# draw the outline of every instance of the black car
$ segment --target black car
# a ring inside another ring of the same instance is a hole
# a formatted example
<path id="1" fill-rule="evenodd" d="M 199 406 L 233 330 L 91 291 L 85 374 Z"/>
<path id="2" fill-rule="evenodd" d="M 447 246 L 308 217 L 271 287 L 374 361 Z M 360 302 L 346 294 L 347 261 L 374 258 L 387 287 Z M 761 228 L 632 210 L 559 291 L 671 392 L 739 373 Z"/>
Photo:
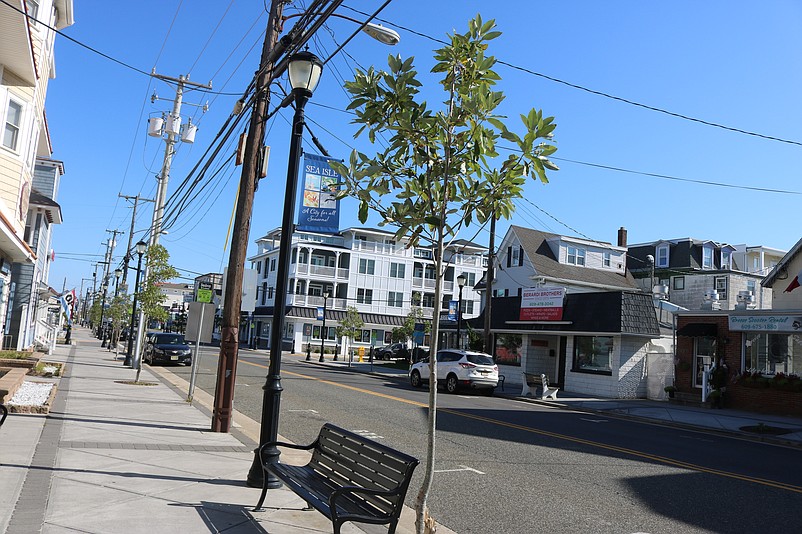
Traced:
<path id="1" fill-rule="evenodd" d="M 409 352 L 405 343 L 393 343 L 393 344 L 384 346 L 377 349 L 376 354 L 376 360 L 409 359 Z"/>
<path id="2" fill-rule="evenodd" d="M 147 334 L 144 361 L 149 364 L 160 363 L 171 363 L 191 365 L 191 350 L 189 346 L 185 341 L 183 334 L 173 333 L 154 332 Z"/>

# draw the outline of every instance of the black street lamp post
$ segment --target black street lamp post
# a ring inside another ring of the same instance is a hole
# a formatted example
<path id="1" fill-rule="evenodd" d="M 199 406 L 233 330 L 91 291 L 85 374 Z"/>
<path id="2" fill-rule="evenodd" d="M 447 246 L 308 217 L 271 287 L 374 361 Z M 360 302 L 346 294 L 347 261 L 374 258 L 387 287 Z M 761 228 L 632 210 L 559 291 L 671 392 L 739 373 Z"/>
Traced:
<path id="1" fill-rule="evenodd" d="M 325 362 L 324 354 L 325 340 L 327 336 L 326 329 L 326 320 L 327 304 L 327 300 L 329 296 L 328 292 L 324 292 L 323 295 L 324 302 L 323 311 L 321 334 L 321 346 L 319 362 Z M 336 361 L 336 351 L 334 358 Z"/>
<path id="2" fill-rule="evenodd" d="M 467 279 L 466 275 L 463 273 L 456 277 L 457 282 L 459 289 L 458 299 L 457 316 L 457 332 L 456 330 L 457 338 L 457 349 L 462 348 L 461 335 L 461 325 L 462 307 L 461 305 L 463 288 L 466 283 Z"/>
<path id="3" fill-rule="evenodd" d="M 282 107 L 295 102 L 295 111 L 293 119 L 280 241 L 273 317 L 270 332 L 270 355 L 268 373 L 264 387 L 260 437 L 260 445 L 277 439 L 278 431 L 280 400 L 282 391 L 280 371 L 285 308 L 286 304 L 289 270 L 297 188 L 297 180 L 300 163 L 302 137 L 305 121 L 304 108 L 316 87 L 323 69 L 323 64 L 314 54 L 305 51 L 297 53 L 289 58 L 288 73 L 292 91 L 282 103 Z M 257 449 L 247 480 L 248 485 L 254 487 L 261 486 L 264 475 Z M 272 464 L 278 462 L 280 451 L 274 446 L 264 453 Z M 267 488 L 281 487 L 281 482 L 271 474 L 267 481 Z"/>
<path id="4" fill-rule="evenodd" d="M 133 290 L 132 311 L 129 331 L 128 336 L 128 340 L 126 356 L 124 362 L 124 366 L 132 366 L 132 351 L 135 325 L 137 302 L 137 293 L 139 289 L 140 274 L 141 270 L 142 257 L 146 249 L 147 245 L 144 241 L 139 241 L 136 245 L 136 251 L 138 256 L 138 260 L 136 272 L 135 283 Z"/>
<path id="5" fill-rule="evenodd" d="M 104 279 L 102 286 L 103 288 L 102 296 L 101 301 L 101 309 L 99 325 L 99 336 L 97 336 L 103 340 L 101 347 L 105 347 L 106 341 L 106 330 L 104 324 L 104 315 L 106 298 L 107 298 L 109 282 L 108 279 Z"/>
<path id="6" fill-rule="evenodd" d="M 118 268 L 114 271 L 115 275 L 115 292 L 114 296 L 115 298 L 118 296 L 119 292 L 119 286 L 120 278 L 123 273 L 123 270 Z"/>

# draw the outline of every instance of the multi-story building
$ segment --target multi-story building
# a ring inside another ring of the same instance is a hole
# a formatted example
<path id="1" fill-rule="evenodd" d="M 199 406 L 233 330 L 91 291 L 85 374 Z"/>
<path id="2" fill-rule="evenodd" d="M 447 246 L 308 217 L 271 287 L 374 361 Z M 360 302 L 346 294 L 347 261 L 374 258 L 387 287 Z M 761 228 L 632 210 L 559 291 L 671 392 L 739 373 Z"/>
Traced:
<path id="1" fill-rule="evenodd" d="M 392 232 L 368 228 L 348 228 L 335 235 L 309 232 L 297 232 L 292 235 L 292 253 L 290 265 L 284 340 L 296 352 L 305 344 L 312 343 L 315 347 L 321 343 L 322 321 L 316 320 L 318 307 L 326 307 L 326 331 L 322 335 L 331 346 L 337 343 L 336 328 L 350 306 L 357 309 L 365 325 L 357 345 L 366 346 L 389 343 L 393 328 L 399 327 L 414 307 L 419 308 L 427 320 L 432 318 L 435 300 L 435 266 L 433 249 L 429 247 L 410 247 L 406 241 L 396 241 Z M 462 291 L 463 319 L 474 317 L 479 314 L 480 294 L 473 287 L 482 277 L 486 264 L 486 248 L 466 240 L 456 240 L 446 248 L 443 260 L 446 266 L 442 291 L 442 307 L 447 310 L 449 301 L 458 300 L 459 292 L 456 280 L 461 273 L 466 275 L 466 283 Z M 254 313 L 255 331 L 263 347 L 268 343 L 274 304 L 279 245 L 282 236 L 279 228 L 257 240 L 258 252 L 248 260 L 257 272 L 257 306 Z"/>
<path id="2" fill-rule="evenodd" d="M 26 239 L 26 231 L 31 215 L 49 206 L 48 200 L 31 211 L 31 198 L 35 183 L 35 168 L 50 166 L 46 162 L 53 152 L 45 115 L 45 101 L 49 80 L 55 76 L 54 47 L 55 33 L 50 27 L 61 29 L 73 23 L 73 0 L 16 0 L 12 5 L 0 10 L 0 125 L 3 129 L 0 133 L 0 303 L 0 325 L 14 330 L 3 334 L 13 336 L 16 346 L 27 345 L 38 334 L 30 332 L 29 325 L 36 324 L 36 297 L 40 288 L 38 284 L 46 284 L 47 265 L 39 265 L 33 268 L 42 276 L 34 276 L 33 272 L 18 271 L 18 284 L 14 279 L 12 264 L 31 264 L 47 258 L 41 258 Z M 20 316 L 10 317 L 7 309 L 13 293 L 20 296 L 15 300 Z M 46 191 L 37 191 L 43 196 L 35 197 L 55 201 L 55 196 Z M 41 237 L 41 233 L 32 231 L 30 235 Z"/>
<path id="3" fill-rule="evenodd" d="M 629 247 L 630 269 L 642 289 L 649 290 L 656 284 L 667 288 L 667 297 L 670 302 L 689 310 L 709 309 L 711 296 L 717 299 L 716 307 L 724 310 L 735 309 L 745 292 L 750 292 L 753 300 L 748 306 L 759 309 L 768 309 L 772 307 L 771 292 L 760 285 L 765 273 L 765 268 L 769 260 L 764 251 L 751 251 L 745 245 L 742 251 L 728 244 L 690 238 L 681 238 L 633 245 Z M 748 265 L 754 265 L 754 255 L 757 255 L 759 262 L 753 271 Z M 746 264 L 741 266 L 735 257 Z"/>

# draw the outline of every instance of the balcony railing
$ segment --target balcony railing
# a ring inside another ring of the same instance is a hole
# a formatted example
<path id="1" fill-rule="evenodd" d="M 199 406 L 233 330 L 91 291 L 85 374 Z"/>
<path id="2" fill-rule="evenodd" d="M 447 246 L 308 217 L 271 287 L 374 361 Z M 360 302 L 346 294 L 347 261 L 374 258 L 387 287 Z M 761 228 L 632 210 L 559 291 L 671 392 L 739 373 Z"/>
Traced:
<path id="1" fill-rule="evenodd" d="M 417 277 L 413 277 L 413 282 L 412 284 L 413 288 L 435 289 L 436 285 L 436 280 L 432 279 Z"/>

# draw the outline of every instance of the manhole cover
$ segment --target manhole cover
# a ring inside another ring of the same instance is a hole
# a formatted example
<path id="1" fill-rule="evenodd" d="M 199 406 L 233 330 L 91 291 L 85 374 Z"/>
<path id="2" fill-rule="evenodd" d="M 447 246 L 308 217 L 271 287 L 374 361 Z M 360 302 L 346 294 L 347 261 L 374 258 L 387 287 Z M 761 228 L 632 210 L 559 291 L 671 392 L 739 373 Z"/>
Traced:
<path id="1" fill-rule="evenodd" d="M 759 434 L 770 435 L 780 435 L 792 433 L 795 430 L 791 429 L 771 426 L 763 424 L 759 424 L 757 425 L 753 425 L 740 427 L 740 430 L 747 432 Z"/>
<path id="2" fill-rule="evenodd" d="M 132 380 L 128 380 L 124 381 L 115 381 L 115 383 L 126 384 L 124 385 L 146 386 L 154 386 L 158 385 L 158 383 L 152 382 L 136 381 Z"/>

